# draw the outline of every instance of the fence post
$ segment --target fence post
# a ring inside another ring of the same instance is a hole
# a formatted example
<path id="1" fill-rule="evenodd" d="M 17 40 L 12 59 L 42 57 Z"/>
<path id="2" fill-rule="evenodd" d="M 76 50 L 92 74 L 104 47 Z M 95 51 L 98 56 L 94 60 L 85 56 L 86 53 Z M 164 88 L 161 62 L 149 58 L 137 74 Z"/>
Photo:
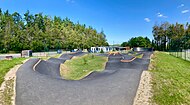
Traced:
<path id="1" fill-rule="evenodd" d="M 180 52 L 181 50 L 181 57 L 183 60 L 183 50 L 181 48 Z"/>
<path id="2" fill-rule="evenodd" d="M 185 52 L 185 60 L 187 60 L 186 57 L 186 49 Z"/>

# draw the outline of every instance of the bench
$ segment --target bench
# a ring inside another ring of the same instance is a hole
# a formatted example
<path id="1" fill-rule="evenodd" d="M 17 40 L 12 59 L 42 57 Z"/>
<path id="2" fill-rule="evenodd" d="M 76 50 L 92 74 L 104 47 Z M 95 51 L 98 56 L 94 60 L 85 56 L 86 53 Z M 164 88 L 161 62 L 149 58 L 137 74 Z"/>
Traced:
<path id="1" fill-rule="evenodd" d="M 13 56 L 5 56 L 5 59 L 9 60 L 13 59 Z"/>

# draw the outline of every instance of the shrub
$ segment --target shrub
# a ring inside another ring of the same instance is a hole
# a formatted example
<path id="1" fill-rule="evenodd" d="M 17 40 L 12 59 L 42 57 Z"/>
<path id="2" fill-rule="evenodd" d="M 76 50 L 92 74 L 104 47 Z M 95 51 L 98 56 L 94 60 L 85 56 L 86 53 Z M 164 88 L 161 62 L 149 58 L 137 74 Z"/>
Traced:
<path id="1" fill-rule="evenodd" d="M 104 53 L 105 52 L 101 49 L 100 53 Z"/>
<path id="2" fill-rule="evenodd" d="M 94 59 L 94 55 L 92 53 L 91 58 Z"/>

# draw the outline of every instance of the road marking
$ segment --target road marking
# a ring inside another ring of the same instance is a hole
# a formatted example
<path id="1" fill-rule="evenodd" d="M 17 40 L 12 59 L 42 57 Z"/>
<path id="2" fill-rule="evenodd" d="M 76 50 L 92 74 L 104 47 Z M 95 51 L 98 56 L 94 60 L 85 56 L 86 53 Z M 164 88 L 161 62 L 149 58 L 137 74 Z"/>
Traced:
<path id="1" fill-rule="evenodd" d="M 40 60 L 33 66 L 33 70 L 36 71 L 35 69 L 37 65 L 42 61 Z"/>

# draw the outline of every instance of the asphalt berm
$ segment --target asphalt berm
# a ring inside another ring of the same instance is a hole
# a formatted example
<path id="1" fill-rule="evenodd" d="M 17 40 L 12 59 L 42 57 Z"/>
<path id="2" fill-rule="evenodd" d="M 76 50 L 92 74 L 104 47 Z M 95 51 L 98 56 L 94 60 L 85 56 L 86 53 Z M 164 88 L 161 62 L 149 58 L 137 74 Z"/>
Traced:
<path id="1" fill-rule="evenodd" d="M 144 54 L 142 59 L 136 59 L 131 62 L 126 63 L 119 60 L 124 59 L 129 59 L 134 58 L 128 55 L 119 54 L 117 55 L 110 55 L 104 71 L 102 72 L 94 72 L 89 75 L 81 80 L 75 81 L 67 80 L 60 78 L 59 65 L 67 60 L 72 59 L 73 56 L 81 56 L 87 53 L 78 52 L 80 53 L 67 54 L 63 54 L 60 58 L 51 58 L 46 61 L 39 61 L 39 59 L 31 59 L 24 64 L 20 67 L 17 73 L 16 86 L 16 105 L 132 105 L 138 86 L 142 71 L 147 70 L 150 60 L 150 56 L 153 52 L 139 52 Z M 104 54 L 99 56 L 109 56 Z"/>

